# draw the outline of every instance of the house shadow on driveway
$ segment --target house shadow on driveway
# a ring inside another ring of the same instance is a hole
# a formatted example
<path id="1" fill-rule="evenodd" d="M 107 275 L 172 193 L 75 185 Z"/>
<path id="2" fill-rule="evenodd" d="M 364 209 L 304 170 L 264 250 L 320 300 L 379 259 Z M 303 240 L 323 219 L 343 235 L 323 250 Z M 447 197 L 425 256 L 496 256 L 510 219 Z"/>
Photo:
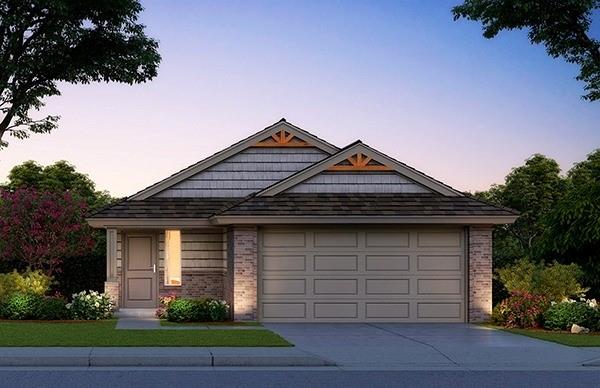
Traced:
<path id="1" fill-rule="evenodd" d="M 288 323 L 266 324 L 264 325 L 295 344 L 298 348 L 335 362 L 340 368 L 357 369 L 520 369 L 526 370 L 581 368 L 583 363 L 589 360 L 600 358 L 600 348 L 575 348 L 521 336 L 478 325 L 466 324 L 435 324 L 369 323 L 356 324 L 332 323 L 312 323 L 308 324 Z"/>

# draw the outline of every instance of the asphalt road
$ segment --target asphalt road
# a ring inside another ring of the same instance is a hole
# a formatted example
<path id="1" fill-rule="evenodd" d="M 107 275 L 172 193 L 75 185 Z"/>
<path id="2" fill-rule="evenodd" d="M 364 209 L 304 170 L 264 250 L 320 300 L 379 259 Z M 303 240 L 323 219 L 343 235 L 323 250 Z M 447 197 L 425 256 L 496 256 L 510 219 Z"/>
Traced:
<path id="1" fill-rule="evenodd" d="M 18 369 L 1 368 L 0 373 L 0 387 L 17 387 L 21 388 L 34 387 L 106 387 L 110 388 L 125 387 L 259 387 L 330 387 L 455 387 L 570 387 L 600 387 L 600 369 L 561 371 L 436 371 L 429 370 L 411 371 L 395 371 L 287 370 L 193 369 L 125 369 L 99 369 L 77 368 L 47 369 L 38 368 Z"/>

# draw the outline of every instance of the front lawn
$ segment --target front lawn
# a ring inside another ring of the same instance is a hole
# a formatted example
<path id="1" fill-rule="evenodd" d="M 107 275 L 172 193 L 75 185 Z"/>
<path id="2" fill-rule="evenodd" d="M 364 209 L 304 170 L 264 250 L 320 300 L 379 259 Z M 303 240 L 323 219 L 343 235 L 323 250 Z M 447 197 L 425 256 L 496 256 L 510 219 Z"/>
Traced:
<path id="1" fill-rule="evenodd" d="M 195 347 L 282 347 L 293 346 L 280 336 L 266 329 L 248 330 L 229 330 L 225 329 L 203 330 L 115 330 L 116 320 L 106 321 L 74 322 L 0 322 L 0 347 L 148 347 L 186 346 Z"/>
<path id="2" fill-rule="evenodd" d="M 552 331 L 540 329 L 509 329 L 501 327 L 493 326 L 494 328 L 512 333 L 527 336 L 533 338 L 557 343 L 568 346 L 579 347 L 600 347 L 600 333 L 582 334 L 574 334 L 564 331 Z"/>

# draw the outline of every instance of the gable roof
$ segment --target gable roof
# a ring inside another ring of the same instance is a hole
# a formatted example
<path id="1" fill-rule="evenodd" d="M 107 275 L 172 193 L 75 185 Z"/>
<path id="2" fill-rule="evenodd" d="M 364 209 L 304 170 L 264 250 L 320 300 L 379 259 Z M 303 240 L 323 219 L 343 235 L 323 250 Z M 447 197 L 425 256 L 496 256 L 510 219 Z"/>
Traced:
<path id="1" fill-rule="evenodd" d="M 268 196 L 275 196 L 328 169 L 357 169 L 395 171 L 409 179 L 441 195 L 452 197 L 462 197 L 464 194 L 441 182 L 364 144 L 359 140 L 345 147 L 329 157 L 306 168 L 260 191 L 256 195 L 257 197 Z M 348 161 L 352 164 L 347 166 Z"/>
<path id="2" fill-rule="evenodd" d="M 269 144 L 264 144 L 266 139 L 270 138 L 277 139 L 278 135 L 287 132 L 298 137 L 303 141 L 302 145 L 306 143 L 322 150 L 328 154 L 333 154 L 340 150 L 339 148 L 312 134 L 288 122 L 283 117 L 281 120 L 217 153 L 210 156 L 156 183 L 142 190 L 128 198 L 130 200 L 144 200 L 198 173 L 252 146 L 273 146 Z"/>

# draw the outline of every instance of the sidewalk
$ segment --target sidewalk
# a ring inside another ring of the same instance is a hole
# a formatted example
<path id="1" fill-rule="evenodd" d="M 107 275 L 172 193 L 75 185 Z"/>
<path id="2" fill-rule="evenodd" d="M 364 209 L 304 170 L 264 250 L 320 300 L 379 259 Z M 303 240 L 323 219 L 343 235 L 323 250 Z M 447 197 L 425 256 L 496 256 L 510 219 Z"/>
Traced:
<path id="1" fill-rule="evenodd" d="M 188 347 L 102 347 L 62 348 L 58 347 L 46 348 L 32 347 L 26 348 L 20 347 L 8 348 L 0 348 L 0 367 L 60 367 L 100 367 L 159 367 L 237 366 L 250 367 L 282 367 L 299 366 L 308 367 L 331 366 L 335 364 L 326 360 L 296 348 L 210 348 Z"/>

